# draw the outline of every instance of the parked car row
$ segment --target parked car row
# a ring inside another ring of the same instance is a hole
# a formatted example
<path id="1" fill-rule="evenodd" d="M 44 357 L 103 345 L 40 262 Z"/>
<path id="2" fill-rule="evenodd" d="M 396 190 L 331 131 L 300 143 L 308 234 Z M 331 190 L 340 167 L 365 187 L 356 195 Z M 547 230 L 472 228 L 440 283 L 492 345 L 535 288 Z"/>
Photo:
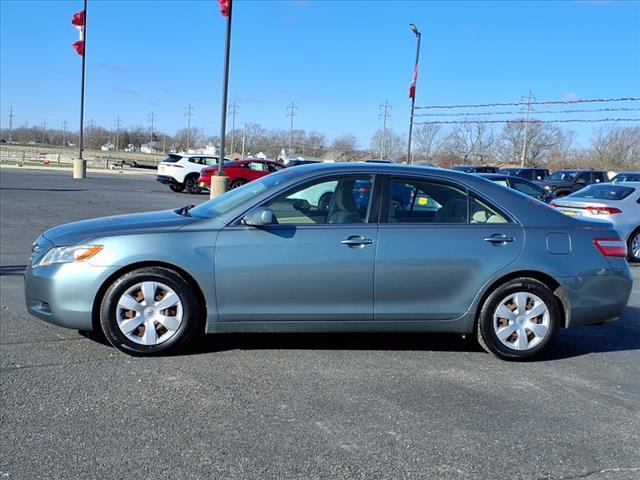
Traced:
<path id="1" fill-rule="evenodd" d="M 156 355 L 185 347 L 197 334 L 227 332 L 391 332 L 450 332 L 476 336 L 481 346 L 502 359 L 532 358 L 547 349 L 559 329 L 606 322 L 618 318 L 625 309 L 634 283 L 626 259 L 626 241 L 611 221 L 596 221 L 600 215 L 613 217 L 637 211 L 640 182 L 606 183 L 586 190 L 586 204 L 575 202 L 553 208 L 505 186 L 519 185 L 517 177 L 469 175 L 452 170 L 371 163 L 345 163 L 283 168 L 244 184 L 197 206 L 82 221 L 48 230 L 36 239 L 24 277 L 28 312 L 48 322 L 84 331 L 100 330 L 113 346 L 132 354 Z M 226 170 L 253 170 L 245 166 L 229 166 Z M 639 237 L 632 229 L 630 251 Z M 192 178 L 191 173 L 181 176 L 183 186 Z"/>

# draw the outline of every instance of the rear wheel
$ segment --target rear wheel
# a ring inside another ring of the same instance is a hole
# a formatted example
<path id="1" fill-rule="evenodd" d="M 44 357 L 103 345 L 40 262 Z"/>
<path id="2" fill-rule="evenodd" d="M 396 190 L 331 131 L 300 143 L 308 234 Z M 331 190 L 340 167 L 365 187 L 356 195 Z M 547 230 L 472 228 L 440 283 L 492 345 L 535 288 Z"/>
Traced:
<path id="1" fill-rule="evenodd" d="M 230 185 L 229 189 L 234 189 L 239 187 L 249 182 L 246 182 L 248 181 L 241 179 L 240 179 L 233 181 Z"/>
<path id="2" fill-rule="evenodd" d="M 185 179 L 185 183 L 184 184 L 186 189 L 188 193 L 193 194 L 197 194 L 201 193 L 201 190 L 199 186 L 198 188 L 198 181 L 197 183 L 198 177 L 195 175 L 191 175 Z"/>
<path id="3" fill-rule="evenodd" d="M 561 308 L 558 300 L 550 289 L 540 281 L 529 278 L 518 278 L 501 285 L 487 297 L 480 312 L 477 329 L 478 341 L 484 349 L 503 359 L 525 359 L 538 354 L 550 344 L 561 323 Z"/>
<path id="4" fill-rule="evenodd" d="M 630 236 L 628 240 L 628 257 L 629 261 L 636 262 L 640 262 L 640 228 L 637 228 Z"/>
<path id="5" fill-rule="evenodd" d="M 102 301 L 100 313 L 100 323 L 107 340 L 115 347 L 127 353 L 152 355 L 176 350 L 185 345 L 195 336 L 199 324 L 198 307 L 193 290 L 181 276 L 169 269 L 157 267 L 146 267 L 127 273 L 115 281 L 108 289 Z"/>
<path id="6" fill-rule="evenodd" d="M 182 192 L 185 188 L 184 184 L 169 184 L 169 188 L 174 192 Z"/>

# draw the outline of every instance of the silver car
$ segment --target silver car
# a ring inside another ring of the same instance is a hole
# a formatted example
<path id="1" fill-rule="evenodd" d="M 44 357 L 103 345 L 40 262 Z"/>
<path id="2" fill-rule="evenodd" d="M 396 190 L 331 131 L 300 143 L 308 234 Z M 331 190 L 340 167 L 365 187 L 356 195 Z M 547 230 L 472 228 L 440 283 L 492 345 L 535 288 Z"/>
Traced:
<path id="1" fill-rule="evenodd" d="M 605 220 L 612 223 L 627 244 L 629 261 L 640 262 L 640 182 L 617 182 L 591 185 L 562 199 L 557 199 L 551 204 L 561 212 L 579 218 Z"/>
<path id="2" fill-rule="evenodd" d="M 578 221 L 536 200 L 479 177 L 449 170 L 381 164 L 320 164 L 282 170 L 194 207 L 89 220 L 55 227 L 37 238 L 25 276 L 27 309 L 38 318 L 69 328 L 101 331 L 115 347 L 133 354 L 156 354 L 184 347 L 196 334 L 224 332 L 305 332 L 422 331 L 476 334 L 484 349 L 504 359 L 517 359 L 534 356 L 548 347 L 558 329 L 609 321 L 622 315 L 633 287 L 624 244 L 610 223 Z M 331 200 L 320 206 L 318 192 L 326 187 L 332 190 Z"/>

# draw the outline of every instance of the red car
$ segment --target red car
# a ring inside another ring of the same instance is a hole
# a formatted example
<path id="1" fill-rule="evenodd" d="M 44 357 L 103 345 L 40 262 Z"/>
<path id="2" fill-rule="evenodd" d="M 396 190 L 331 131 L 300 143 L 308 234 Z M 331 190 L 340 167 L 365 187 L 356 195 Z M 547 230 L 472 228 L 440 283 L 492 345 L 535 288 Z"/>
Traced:
<path id="1" fill-rule="evenodd" d="M 284 165 L 274 161 L 266 160 L 240 160 L 224 165 L 224 171 L 229 180 L 229 188 L 234 189 L 256 179 L 285 168 Z M 218 167 L 207 167 L 202 169 L 198 181 L 198 186 L 202 188 L 210 188 L 211 180 L 211 176 L 216 174 Z"/>

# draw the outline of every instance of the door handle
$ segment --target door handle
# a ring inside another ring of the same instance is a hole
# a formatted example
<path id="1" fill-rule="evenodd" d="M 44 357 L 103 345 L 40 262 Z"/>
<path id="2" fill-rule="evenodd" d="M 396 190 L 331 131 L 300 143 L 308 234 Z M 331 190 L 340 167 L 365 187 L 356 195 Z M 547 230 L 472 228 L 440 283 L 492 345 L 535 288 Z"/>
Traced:
<path id="1" fill-rule="evenodd" d="M 495 245 L 505 245 L 506 243 L 513 242 L 514 238 L 513 237 L 502 234 L 495 234 L 493 235 L 488 237 L 484 239 L 486 241 Z"/>
<path id="2" fill-rule="evenodd" d="M 348 239 L 341 240 L 341 243 L 350 247 L 356 247 L 361 248 L 365 246 L 365 245 L 369 245 L 373 243 L 373 239 L 365 238 L 359 235 L 354 235 L 347 238 Z"/>

